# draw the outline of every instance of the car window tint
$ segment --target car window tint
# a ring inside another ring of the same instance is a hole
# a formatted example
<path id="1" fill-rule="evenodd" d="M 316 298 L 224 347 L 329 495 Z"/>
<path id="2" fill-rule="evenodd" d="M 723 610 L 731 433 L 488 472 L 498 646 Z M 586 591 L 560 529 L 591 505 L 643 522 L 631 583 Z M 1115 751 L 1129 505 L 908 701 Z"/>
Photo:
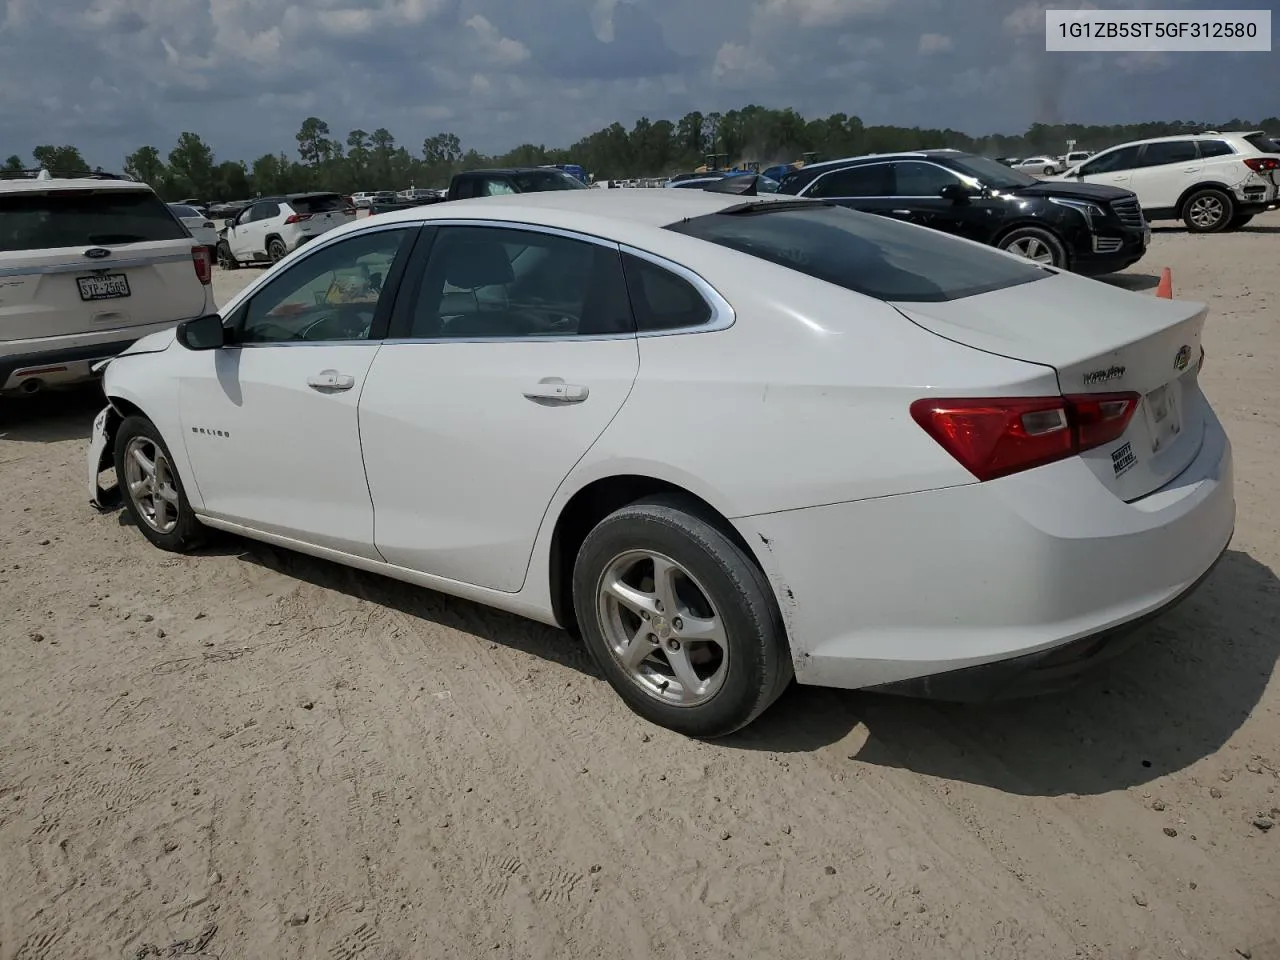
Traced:
<path id="1" fill-rule="evenodd" d="M 384 284 L 399 249 L 410 229 L 368 231 L 322 248 L 284 269 L 251 298 L 236 339 L 245 343 L 265 343 L 358 340 L 367 338 L 379 303 L 385 294 Z"/>
<path id="2" fill-rule="evenodd" d="M 895 195 L 903 197 L 937 197 L 944 186 L 960 183 L 960 178 L 954 173 L 934 164 L 917 161 L 901 161 L 894 164 L 895 182 Z"/>
<path id="3" fill-rule="evenodd" d="M 625 253 L 623 260 L 629 294 L 638 329 L 641 333 L 697 327 L 710 321 L 712 314 L 711 307 L 693 285 L 683 278 L 647 260 Z"/>
<path id="4" fill-rule="evenodd" d="M 170 205 L 170 209 L 173 210 L 174 214 L 180 218 L 193 218 L 202 216 L 193 206 L 176 205 Z"/>
<path id="5" fill-rule="evenodd" d="M 255 204 L 251 211 L 249 221 L 258 221 L 273 218 L 279 215 L 280 209 L 278 204 L 273 202 L 260 203 Z"/>
<path id="6" fill-rule="evenodd" d="M 945 234 L 834 205 L 776 204 L 762 201 L 737 208 L 746 212 L 718 212 L 667 225 L 666 229 L 703 239 L 863 294 L 889 301 L 948 301 L 1038 280 L 1053 275 L 1042 267 L 978 245 L 961 242 Z"/>
<path id="7" fill-rule="evenodd" d="M 344 209 L 346 205 L 339 195 L 319 195 L 293 198 L 288 201 L 295 213 L 302 214 L 311 214 L 340 211 Z"/>
<path id="8" fill-rule="evenodd" d="M 1179 140 L 1177 141 L 1165 141 L 1147 144 L 1143 149 L 1139 158 L 1139 164 L 1142 168 L 1167 164 L 1191 162 L 1198 159 L 1198 153 L 1195 141 L 1189 140 Z"/>
<path id="9" fill-rule="evenodd" d="M 513 186 L 505 180 L 499 179 L 487 179 L 484 183 L 484 195 L 488 196 L 507 195 L 515 194 L 517 192 Z"/>
<path id="10" fill-rule="evenodd" d="M 1081 174 L 1089 175 L 1113 172 L 1120 172 L 1132 169 L 1137 165 L 1139 147 L 1135 145 L 1116 149 L 1095 157 L 1081 167 Z"/>
<path id="11" fill-rule="evenodd" d="M 1220 140 L 1203 140 L 1198 142 L 1199 153 L 1200 157 L 1204 159 L 1221 156 L 1229 156 L 1235 154 L 1233 149 L 1227 142 Z"/>
<path id="12" fill-rule="evenodd" d="M 1280 153 L 1280 142 L 1264 133 L 1256 133 L 1245 136 L 1243 139 L 1260 152 L 1267 153 Z"/>
<path id="13" fill-rule="evenodd" d="M 104 244 L 119 245 L 140 242 L 183 239 L 188 236 L 186 229 L 164 203 L 148 190 L 114 190 L 92 191 L 69 190 L 45 193 L 31 192 L 0 194 L 0 251 L 15 251 Z"/>
<path id="14" fill-rule="evenodd" d="M 546 170 L 516 174 L 512 177 L 517 187 L 519 192 L 537 192 L 566 190 L 587 189 L 586 185 L 568 174 L 558 170 Z"/>
<path id="15" fill-rule="evenodd" d="M 491 227 L 441 227 L 424 272 L 408 335 L 414 339 L 468 339 L 615 335 L 635 332 L 619 254 L 616 248 L 548 233 Z"/>
<path id="16" fill-rule="evenodd" d="M 892 192 L 891 166 L 887 163 L 881 164 L 869 164 L 832 172 L 822 176 L 812 185 L 806 196 L 818 198 L 835 198 L 889 196 Z"/>

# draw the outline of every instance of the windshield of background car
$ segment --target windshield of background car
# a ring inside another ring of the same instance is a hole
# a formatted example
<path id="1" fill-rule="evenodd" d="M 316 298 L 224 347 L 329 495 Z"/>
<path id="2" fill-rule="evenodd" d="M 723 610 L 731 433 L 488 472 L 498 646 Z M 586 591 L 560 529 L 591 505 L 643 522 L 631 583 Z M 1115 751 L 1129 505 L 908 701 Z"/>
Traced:
<path id="1" fill-rule="evenodd" d="M 182 239 L 189 237 L 187 230 L 164 203 L 153 192 L 141 190 L 68 190 L 45 193 L 19 192 L 0 195 L 0 250 L 5 252 L 94 245 L 110 245 Z"/>
<path id="2" fill-rule="evenodd" d="M 1007 166 L 995 160 L 971 155 L 961 155 L 947 158 L 950 166 L 959 171 L 977 179 L 983 184 L 993 189 L 1009 190 L 1033 185 L 1039 182 L 1036 178 Z"/>
<path id="3" fill-rule="evenodd" d="M 324 194 L 288 199 L 289 206 L 298 214 L 312 214 L 342 211 L 346 205 L 340 196 L 335 194 Z"/>
<path id="4" fill-rule="evenodd" d="M 575 178 L 559 170 L 542 171 L 514 174 L 509 178 L 516 184 L 519 191 L 523 193 L 562 190 L 587 189 L 587 186 Z"/>
<path id="5" fill-rule="evenodd" d="M 698 217 L 667 225 L 666 229 L 715 243 L 884 301 L 927 302 L 949 301 L 1039 280 L 1052 274 L 1037 264 L 895 220 L 827 204 L 761 201 Z"/>
<path id="6" fill-rule="evenodd" d="M 194 218 L 202 216 L 194 207 L 173 204 L 175 205 L 170 205 L 170 209 L 173 210 L 174 214 L 180 218 Z"/>

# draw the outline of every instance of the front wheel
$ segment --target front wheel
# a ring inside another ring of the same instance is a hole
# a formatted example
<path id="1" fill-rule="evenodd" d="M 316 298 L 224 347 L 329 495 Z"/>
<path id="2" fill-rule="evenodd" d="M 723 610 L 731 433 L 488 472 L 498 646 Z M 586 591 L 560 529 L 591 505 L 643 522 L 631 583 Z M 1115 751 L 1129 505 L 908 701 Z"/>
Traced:
<path id="1" fill-rule="evenodd" d="M 272 263 L 277 263 L 287 255 L 288 251 L 284 242 L 278 238 L 273 238 L 268 244 L 267 249 L 268 257 Z"/>
<path id="2" fill-rule="evenodd" d="M 1048 176 L 1052 175 L 1056 173 L 1056 168 L 1052 166 L 1046 166 L 1043 171 L 1044 175 Z"/>
<path id="3" fill-rule="evenodd" d="M 643 500 L 615 511 L 589 532 L 577 556 L 572 580 L 576 618 L 587 646 L 610 684 L 633 711 L 651 722 L 693 737 L 710 738 L 726 735 L 750 723 L 778 697 L 794 675 L 780 612 L 767 580 L 749 555 L 693 504 L 671 496 Z"/>
<path id="4" fill-rule="evenodd" d="M 1021 227 L 1012 231 L 1001 239 L 998 245 L 1000 249 L 1017 254 L 1036 263 L 1061 269 L 1065 269 L 1067 265 L 1067 254 L 1063 245 L 1055 235 L 1046 230 L 1036 227 Z"/>
<path id="5" fill-rule="evenodd" d="M 1234 202 L 1230 196 L 1218 189 L 1209 188 L 1195 192 L 1185 201 L 1183 219 L 1189 232 L 1198 233 L 1208 233 L 1219 232 L 1227 228 L 1235 215 Z"/>
<path id="6" fill-rule="evenodd" d="M 168 449 L 154 424 L 145 417 L 133 415 L 125 418 L 116 432 L 114 455 L 117 482 L 122 492 L 126 512 L 147 539 L 162 550 L 183 553 L 197 547 L 205 540 L 205 528 L 199 523 L 190 505 Z"/>
<path id="7" fill-rule="evenodd" d="M 229 245 L 226 241 L 220 241 L 216 248 L 216 260 L 220 268 L 228 270 L 234 270 L 239 268 L 240 264 L 231 251 Z"/>

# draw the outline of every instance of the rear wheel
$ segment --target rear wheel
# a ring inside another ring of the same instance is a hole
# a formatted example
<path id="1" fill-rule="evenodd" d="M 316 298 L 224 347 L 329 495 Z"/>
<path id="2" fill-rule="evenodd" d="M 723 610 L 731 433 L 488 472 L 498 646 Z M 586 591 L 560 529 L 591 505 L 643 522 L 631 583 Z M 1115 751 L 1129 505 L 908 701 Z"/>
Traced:
<path id="1" fill-rule="evenodd" d="M 1052 175 L 1056 172 L 1056 168 L 1052 166 L 1046 166 L 1043 171 L 1043 174 L 1047 176 Z"/>
<path id="2" fill-rule="evenodd" d="M 609 683 L 635 713 L 654 723 L 690 736 L 709 738 L 726 735 L 750 723 L 776 699 L 793 677 L 781 616 L 767 580 L 751 558 L 693 504 L 674 497 L 658 497 L 626 506 L 608 516 L 589 533 L 577 556 L 573 577 L 574 607 L 583 638 Z"/>
<path id="3" fill-rule="evenodd" d="M 1252 214 L 1246 215 L 1237 215 L 1228 223 L 1227 230 L 1237 230 L 1248 224 L 1253 218 Z"/>
<path id="4" fill-rule="evenodd" d="M 199 547 L 206 537 L 206 530 L 195 517 L 167 447 L 153 423 L 144 416 L 127 416 L 117 429 L 114 452 L 116 474 L 126 511 L 145 537 L 154 545 L 166 551 L 183 552 Z"/>
<path id="5" fill-rule="evenodd" d="M 229 245 L 226 241 L 220 241 L 216 248 L 216 260 L 219 266 L 224 269 L 231 270 L 238 269 L 240 265 L 238 261 L 231 252 Z"/>
<path id="6" fill-rule="evenodd" d="M 998 245 L 1000 249 L 1014 253 L 1041 264 L 1065 270 L 1067 264 L 1067 256 L 1065 248 L 1055 235 L 1046 230 L 1036 227 L 1019 227 L 1001 238 Z"/>
<path id="7" fill-rule="evenodd" d="M 272 238 L 269 242 L 267 248 L 268 256 L 272 263 L 280 262 L 288 253 L 285 243 L 279 238 Z"/>
<path id="8" fill-rule="evenodd" d="M 1183 220 L 1189 232 L 1198 233 L 1206 233 L 1219 232 L 1227 228 L 1235 215 L 1234 202 L 1229 195 L 1219 189 L 1207 188 L 1194 193 L 1186 199 L 1183 209 Z"/>

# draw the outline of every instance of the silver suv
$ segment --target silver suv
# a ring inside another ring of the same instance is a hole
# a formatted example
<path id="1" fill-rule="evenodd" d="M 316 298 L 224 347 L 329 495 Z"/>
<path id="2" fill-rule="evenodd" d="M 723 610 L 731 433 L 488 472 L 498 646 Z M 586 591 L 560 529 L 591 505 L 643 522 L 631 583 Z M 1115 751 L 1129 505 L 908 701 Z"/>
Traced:
<path id="1" fill-rule="evenodd" d="M 50 386 L 63 386 L 91 379 L 94 362 L 114 356 L 144 336 L 216 310 L 211 288 L 211 254 L 145 183 L 115 179 L 57 179 L 42 177 L 0 180 L 0 394 L 33 393 Z"/>

